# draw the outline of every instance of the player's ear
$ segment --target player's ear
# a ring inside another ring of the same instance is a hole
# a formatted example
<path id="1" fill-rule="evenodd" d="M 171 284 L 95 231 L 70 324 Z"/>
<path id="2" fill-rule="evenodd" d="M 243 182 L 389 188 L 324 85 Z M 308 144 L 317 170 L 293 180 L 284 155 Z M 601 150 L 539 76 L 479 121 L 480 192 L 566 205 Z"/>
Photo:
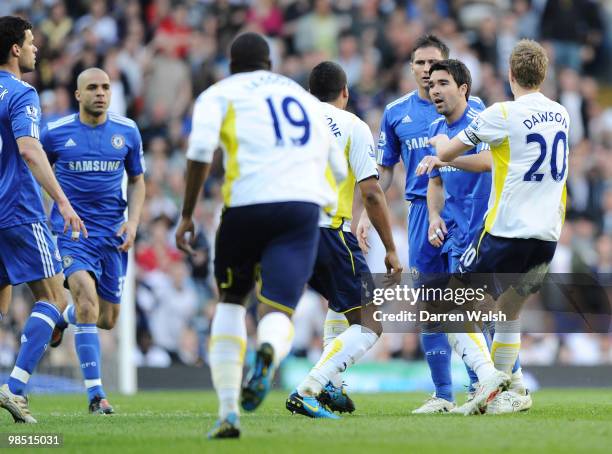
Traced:
<path id="1" fill-rule="evenodd" d="M 81 99 L 80 92 L 77 88 L 77 90 L 75 90 L 75 99 L 80 102 L 80 97 Z"/>
<path id="2" fill-rule="evenodd" d="M 18 58 L 20 54 L 21 50 L 21 47 L 17 44 L 13 44 L 11 48 L 11 53 L 13 56 Z"/>
<path id="3" fill-rule="evenodd" d="M 348 100 L 349 96 L 349 92 L 348 87 L 349 86 L 345 85 L 342 90 L 342 97 Z"/>

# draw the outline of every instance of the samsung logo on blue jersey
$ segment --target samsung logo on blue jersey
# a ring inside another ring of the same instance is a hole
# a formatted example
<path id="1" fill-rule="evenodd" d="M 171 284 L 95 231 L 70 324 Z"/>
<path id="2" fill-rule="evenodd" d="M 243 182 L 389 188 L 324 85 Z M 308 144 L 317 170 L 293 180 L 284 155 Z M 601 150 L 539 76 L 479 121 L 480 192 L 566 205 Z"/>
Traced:
<path id="1" fill-rule="evenodd" d="M 92 172 L 90 171 L 99 172 L 110 172 L 119 170 L 121 165 L 121 161 L 111 161 L 89 160 L 82 161 L 70 161 L 68 164 L 70 170 L 78 172 Z"/>
<path id="2" fill-rule="evenodd" d="M 405 140 L 405 144 L 409 151 L 416 150 L 414 149 L 424 148 L 428 147 L 428 143 L 429 139 L 427 136 L 421 136 L 423 137 L 413 138 L 409 140 Z"/>

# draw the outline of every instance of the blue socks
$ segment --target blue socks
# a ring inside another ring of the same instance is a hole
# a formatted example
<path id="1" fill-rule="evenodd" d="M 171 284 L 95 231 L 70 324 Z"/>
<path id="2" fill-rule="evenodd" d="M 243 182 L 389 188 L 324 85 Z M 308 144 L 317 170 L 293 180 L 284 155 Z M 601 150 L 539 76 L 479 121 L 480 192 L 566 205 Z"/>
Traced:
<path id="1" fill-rule="evenodd" d="M 76 349 L 84 379 L 85 386 L 87 389 L 88 399 L 91 402 L 95 396 L 106 397 L 102 387 L 101 374 L 101 363 L 100 346 L 96 324 L 77 323 L 75 333 L 75 343 Z"/>
<path id="2" fill-rule="evenodd" d="M 46 349 L 55 325 L 61 317 L 59 310 L 51 303 L 44 301 L 37 301 L 34 306 L 32 312 L 25 325 L 23 331 L 21 338 L 21 345 L 14 368 L 10 375 L 8 382 L 8 387 L 13 394 L 24 395 L 25 389 L 30 377 L 43 355 Z"/>
<path id="3" fill-rule="evenodd" d="M 445 333 L 421 333 L 421 340 L 422 346 L 430 371 L 433 382 L 435 386 L 435 396 L 449 401 L 454 402 L 452 389 L 451 368 L 451 358 L 452 350 Z"/>

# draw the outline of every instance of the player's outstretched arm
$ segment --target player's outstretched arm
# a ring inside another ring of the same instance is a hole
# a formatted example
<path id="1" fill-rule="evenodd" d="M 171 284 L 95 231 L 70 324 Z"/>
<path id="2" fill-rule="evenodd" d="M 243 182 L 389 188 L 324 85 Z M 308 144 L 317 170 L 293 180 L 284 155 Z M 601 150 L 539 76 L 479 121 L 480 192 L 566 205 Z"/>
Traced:
<path id="1" fill-rule="evenodd" d="M 194 161 L 188 158 L 187 162 L 186 181 L 185 195 L 180 222 L 175 235 L 176 244 L 179 249 L 191 255 L 194 251 L 191 245 L 195 239 L 195 228 L 192 217 L 197 202 L 210 168 L 210 163 Z M 186 237 L 186 233 L 190 233 L 190 238 Z"/>
<path id="2" fill-rule="evenodd" d="M 124 242 L 119 246 L 119 250 L 126 252 L 132 247 L 134 243 L 141 214 L 145 199 L 146 190 L 144 174 L 134 176 L 130 176 L 128 180 L 130 190 L 130 196 L 128 200 L 128 219 L 121 227 L 117 233 L 117 236 L 125 236 Z"/>
<path id="3" fill-rule="evenodd" d="M 397 254 L 392 234 L 390 216 L 384 193 L 378 182 L 373 176 L 359 182 L 359 186 L 362 196 L 363 203 L 368 216 L 380 237 L 386 250 L 385 264 L 387 268 L 388 273 L 398 277 L 401 275 L 402 267 Z"/>
<path id="4" fill-rule="evenodd" d="M 473 147 L 473 145 L 466 145 L 456 137 L 449 140 L 448 136 L 441 134 L 430 139 L 429 142 L 436 150 L 437 155 L 440 160 L 444 162 L 450 162 Z"/>
<path id="5" fill-rule="evenodd" d="M 32 137 L 23 136 L 17 139 L 17 143 L 20 154 L 30 169 L 36 180 L 56 203 L 59 210 L 65 222 L 64 231 L 65 233 L 69 227 L 72 229 L 73 239 L 78 239 L 78 235 L 82 232 L 86 238 L 88 235 L 86 228 L 83 222 L 74 210 L 64 192 L 56 179 L 48 159 L 39 141 Z"/>
<path id="6" fill-rule="evenodd" d="M 427 204 L 429 216 L 428 241 L 435 247 L 441 247 L 448 231 L 444 221 L 441 216 L 441 213 L 444 206 L 444 193 L 442 179 L 438 176 L 429 179 L 427 191 Z"/>
<path id="7" fill-rule="evenodd" d="M 484 150 L 479 153 L 457 157 L 450 163 L 453 167 L 464 170 L 477 173 L 488 172 L 492 170 L 492 158 L 490 150 Z"/>

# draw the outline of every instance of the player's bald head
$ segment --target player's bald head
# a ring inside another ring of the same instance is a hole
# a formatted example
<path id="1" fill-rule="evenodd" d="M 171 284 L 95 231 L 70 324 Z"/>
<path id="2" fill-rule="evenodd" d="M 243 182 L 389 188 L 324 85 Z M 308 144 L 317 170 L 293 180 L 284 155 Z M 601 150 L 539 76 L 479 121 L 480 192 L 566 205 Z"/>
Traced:
<path id="1" fill-rule="evenodd" d="M 270 50 L 268 44 L 262 35 L 252 32 L 248 32 L 240 35 L 232 42 L 230 50 L 230 72 L 233 74 L 243 72 L 247 72 L 259 70 L 270 70 L 271 66 L 270 55 Z"/>
<path id="2" fill-rule="evenodd" d="M 78 75 L 77 80 L 77 90 L 83 90 L 87 85 L 93 81 L 97 81 L 109 83 L 110 81 L 109 77 L 106 72 L 99 68 L 93 67 L 84 70 Z"/>

